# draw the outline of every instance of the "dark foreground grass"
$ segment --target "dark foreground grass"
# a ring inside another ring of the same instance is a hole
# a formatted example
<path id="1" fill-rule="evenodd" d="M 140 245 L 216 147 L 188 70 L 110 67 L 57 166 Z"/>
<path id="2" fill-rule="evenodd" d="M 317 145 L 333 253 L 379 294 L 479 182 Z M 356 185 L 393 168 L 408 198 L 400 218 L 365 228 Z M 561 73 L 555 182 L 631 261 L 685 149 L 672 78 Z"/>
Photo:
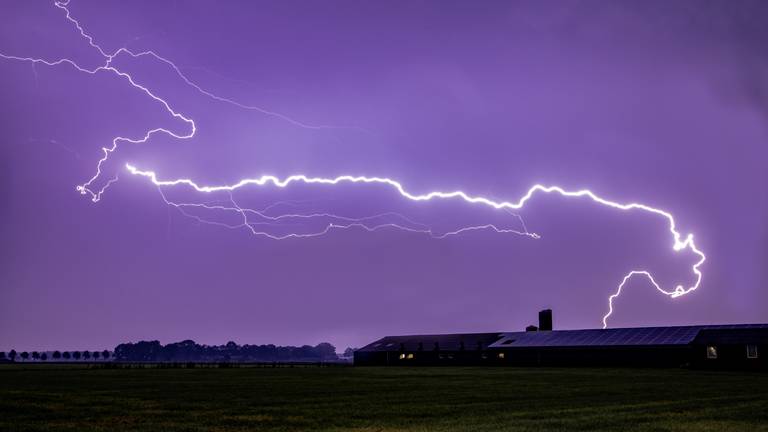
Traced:
<path id="1" fill-rule="evenodd" d="M 602 369 L 426 368 L 329 368 L 151 369 L 101 370 L 50 365 L 46 366 L 8 366 L 0 368 L 0 431 L 169 431 L 238 430 L 291 431 L 314 430 L 343 431 L 426 431 L 449 430 L 474 431 L 589 430 L 620 431 L 747 431 L 768 430 L 768 374 L 759 374 L 673 370 Z"/>

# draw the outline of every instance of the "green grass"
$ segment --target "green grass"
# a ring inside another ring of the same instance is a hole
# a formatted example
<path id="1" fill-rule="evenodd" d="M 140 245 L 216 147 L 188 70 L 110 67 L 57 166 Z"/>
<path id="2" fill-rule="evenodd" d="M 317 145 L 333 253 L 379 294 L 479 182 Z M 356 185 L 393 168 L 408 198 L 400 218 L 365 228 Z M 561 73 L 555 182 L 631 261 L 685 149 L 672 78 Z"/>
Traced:
<path id="1" fill-rule="evenodd" d="M 342 431 L 429 431 L 444 430 L 481 431 L 583 430 L 626 431 L 768 431 L 768 374 L 641 369 L 396 368 L 302 368 L 168 369 L 111 370 L 49 365 L 45 366 L 6 366 L 0 368 L 0 431 L 170 431 L 237 430 L 292 431 L 315 430 Z"/>

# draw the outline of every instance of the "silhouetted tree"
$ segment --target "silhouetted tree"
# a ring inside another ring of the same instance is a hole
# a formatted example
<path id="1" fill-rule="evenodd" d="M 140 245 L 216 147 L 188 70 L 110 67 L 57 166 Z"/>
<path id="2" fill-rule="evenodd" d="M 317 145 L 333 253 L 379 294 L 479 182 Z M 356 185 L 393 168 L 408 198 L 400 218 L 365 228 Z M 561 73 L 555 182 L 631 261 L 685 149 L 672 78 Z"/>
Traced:
<path id="1" fill-rule="evenodd" d="M 61 357 L 61 352 L 57 350 L 52 353 L 52 358 L 56 360 L 60 359 Z"/>
<path id="2" fill-rule="evenodd" d="M 28 352 L 25 351 L 21 353 L 21 358 L 26 361 L 30 356 Z"/>
<path id="3" fill-rule="evenodd" d="M 99 359 L 100 355 L 101 354 L 97 351 L 94 351 L 92 355 L 93 358 L 95 359 Z"/>
<path id="4" fill-rule="evenodd" d="M 199 359 L 201 347 L 191 340 L 185 340 L 180 342 L 165 345 L 161 350 L 161 356 L 162 360 L 171 361 L 186 361 Z M 227 351 L 231 354 L 237 351 L 237 348 L 233 349 L 228 345 Z"/>
<path id="5" fill-rule="evenodd" d="M 142 341 L 135 343 L 120 344 L 115 348 L 114 357 L 116 360 L 123 361 L 156 361 L 160 360 L 161 351 L 163 347 L 158 341 Z"/>
<path id="6" fill-rule="evenodd" d="M 87 360 L 91 358 L 91 355 L 89 351 L 85 350 L 82 354 L 84 359 Z"/>
<path id="7" fill-rule="evenodd" d="M 72 354 L 73 359 L 78 360 L 81 358 L 81 353 L 78 351 L 74 351 Z"/>
<path id="8" fill-rule="evenodd" d="M 16 357 L 17 357 L 17 353 L 16 351 L 12 349 L 9 353 L 9 355 L 8 356 L 11 361 L 15 361 Z"/>
<path id="9" fill-rule="evenodd" d="M 0 352 L 0 360 L 5 360 L 6 358 L 6 353 L 4 352 Z"/>
<path id="10" fill-rule="evenodd" d="M 71 356 L 70 352 L 66 351 L 62 353 L 62 355 L 63 359 L 68 360 L 72 357 Z"/>
<path id="11" fill-rule="evenodd" d="M 40 360 L 42 361 L 46 361 L 48 358 L 47 353 L 43 352 L 40 356 Z"/>
<path id="12" fill-rule="evenodd" d="M 349 347 L 347 348 L 346 348 L 343 354 L 344 357 L 352 357 L 354 356 L 354 352 L 359 348 L 355 348 Z"/>
<path id="13" fill-rule="evenodd" d="M 327 342 L 323 342 L 314 347 L 315 354 L 322 360 L 337 360 L 338 358 L 335 346 Z"/>
<path id="14" fill-rule="evenodd" d="M 103 352 L 102 350 L 102 356 L 104 359 L 108 359 L 110 356 L 110 354 L 108 350 L 104 350 Z"/>
<path id="15" fill-rule="evenodd" d="M 40 356 L 40 353 L 36 351 L 33 351 L 31 355 L 33 360 L 39 360 Z"/>

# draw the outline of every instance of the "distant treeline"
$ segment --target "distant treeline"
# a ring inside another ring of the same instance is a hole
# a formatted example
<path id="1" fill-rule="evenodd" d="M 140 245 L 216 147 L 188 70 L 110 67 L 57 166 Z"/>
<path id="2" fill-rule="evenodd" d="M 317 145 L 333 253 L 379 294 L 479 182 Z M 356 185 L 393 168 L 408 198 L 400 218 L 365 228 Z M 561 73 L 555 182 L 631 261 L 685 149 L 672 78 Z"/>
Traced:
<path id="1" fill-rule="evenodd" d="M 108 350 L 98 351 L 46 351 L 41 352 L 35 351 L 30 352 L 24 351 L 18 354 L 16 350 L 12 350 L 8 352 L 0 352 L 0 361 L 89 361 L 107 361 L 111 359 L 111 354 Z"/>
<path id="2" fill-rule="evenodd" d="M 305 345 L 301 347 L 268 345 L 238 345 L 234 342 L 230 342 L 224 345 L 200 345 L 191 340 L 163 345 L 158 341 L 142 341 L 135 343 L 126 343 L 118 345 L 114 351 L 114 360 L 118 361 L 139 362 L 282 362 L 335 361 L 339 359 L 334 346 L 329 343 L 321 343 L 315 346 Z"/>

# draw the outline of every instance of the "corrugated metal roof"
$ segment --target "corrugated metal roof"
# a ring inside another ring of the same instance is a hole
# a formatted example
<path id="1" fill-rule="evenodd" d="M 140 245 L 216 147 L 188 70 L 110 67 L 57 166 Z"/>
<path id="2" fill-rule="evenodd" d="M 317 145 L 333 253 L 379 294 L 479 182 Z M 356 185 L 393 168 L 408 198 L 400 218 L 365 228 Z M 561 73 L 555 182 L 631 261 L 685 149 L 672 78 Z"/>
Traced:
<path id="1" fill-rule="evenodd" d="M 521 332 L 505 333 L 502 339 L 491 345 L 492 348 L 543 347 L 602 346 L 647 346 L 684 345 L 692 343 L 701 330 L 708 329 L 728 330 L 733 329 L 768 329 L 768 324 L 747 324 L 741 325 L 685 326 L 602 329 L 570 330 L 535 332 Z"/>
<path id="2" fill-rule="evenodd" d="M 729 345 L 754 344 L 761 343 L 763 344 L 768 343 L 768 329 L 763 327 L 755 328 L 747 328 L 729 329 L 713 328 L 703 329 L 698 334 L 694 342 L 698 344 Z"/>

